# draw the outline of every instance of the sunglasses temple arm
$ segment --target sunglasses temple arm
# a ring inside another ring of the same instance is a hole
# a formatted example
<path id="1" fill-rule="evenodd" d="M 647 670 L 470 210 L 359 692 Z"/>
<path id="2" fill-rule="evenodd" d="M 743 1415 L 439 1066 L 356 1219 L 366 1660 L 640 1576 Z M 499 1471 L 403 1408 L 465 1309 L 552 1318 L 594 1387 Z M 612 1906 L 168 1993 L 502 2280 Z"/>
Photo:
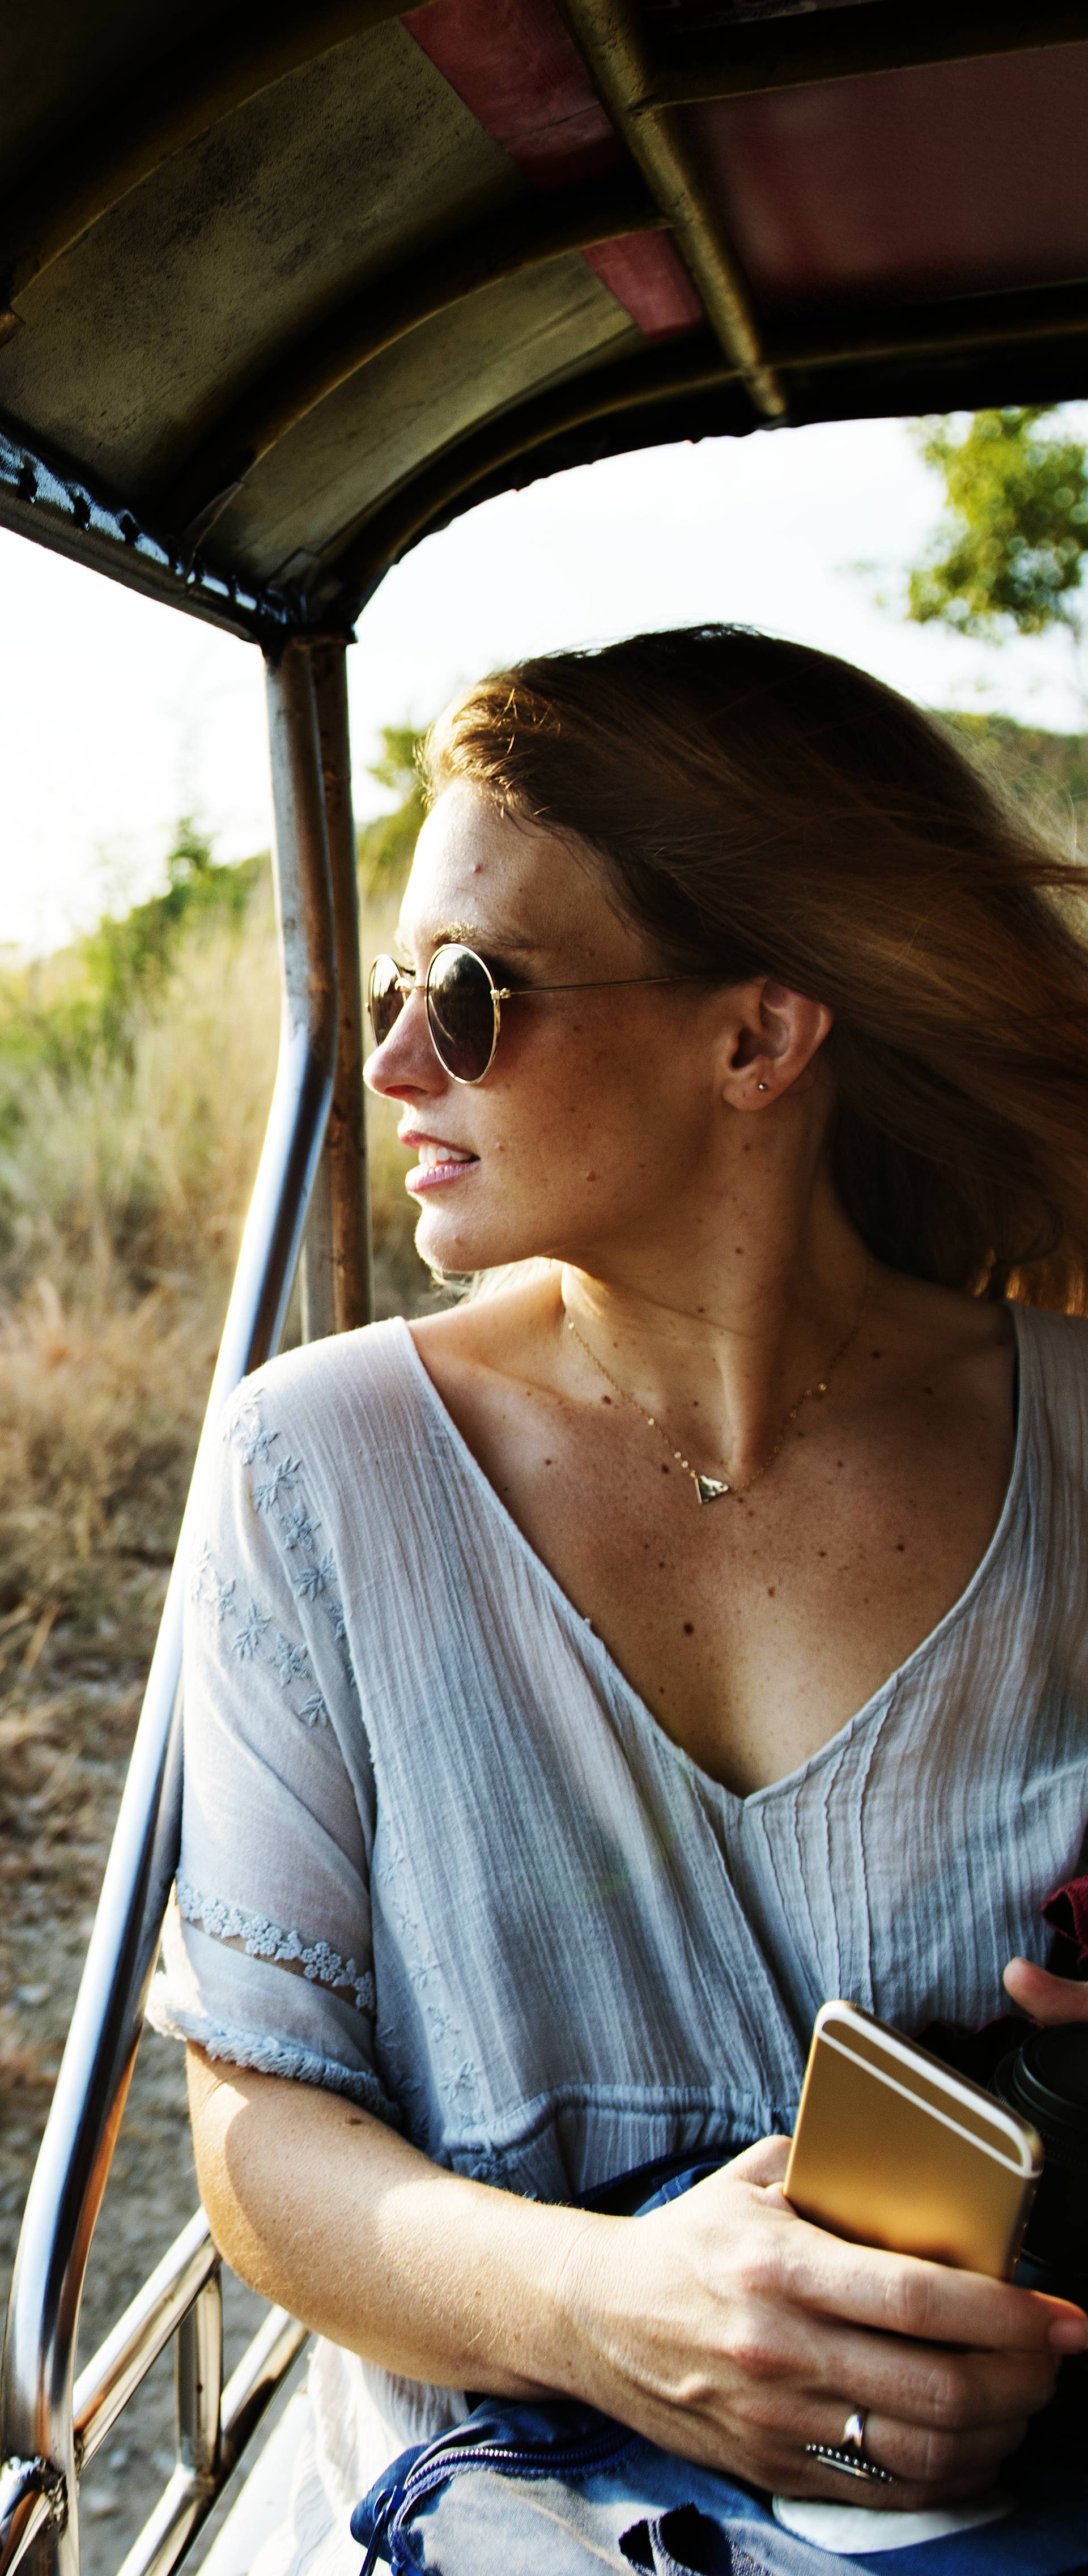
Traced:
<path id="1" fill-rule="evenodd" d="M 683 981 L 706 980 L 701 976 L 690 974 L 649 977 L 595 979 L 569 984 L 513 988 L 514 993 L 522 997 L 531 997 L 539 993 L 580 991 L 594 989 L 618 989 L 636 986 L 667 985 Z M 504 992 L 501 998 L 509 998 L 509 992 Z"/>

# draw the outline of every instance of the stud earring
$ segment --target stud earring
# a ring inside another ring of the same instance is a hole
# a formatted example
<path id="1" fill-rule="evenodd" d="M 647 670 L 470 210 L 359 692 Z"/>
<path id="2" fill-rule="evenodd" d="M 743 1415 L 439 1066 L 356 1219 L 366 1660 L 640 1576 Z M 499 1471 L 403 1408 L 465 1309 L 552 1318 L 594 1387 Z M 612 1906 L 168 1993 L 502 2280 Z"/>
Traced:
<path id="1" fill-rule="evenodd" d="M 757 1090 L 760 1092 L 766 1092 L 769 1088 L 768 1084 L 763 1081 L 757 1082 Z"/>

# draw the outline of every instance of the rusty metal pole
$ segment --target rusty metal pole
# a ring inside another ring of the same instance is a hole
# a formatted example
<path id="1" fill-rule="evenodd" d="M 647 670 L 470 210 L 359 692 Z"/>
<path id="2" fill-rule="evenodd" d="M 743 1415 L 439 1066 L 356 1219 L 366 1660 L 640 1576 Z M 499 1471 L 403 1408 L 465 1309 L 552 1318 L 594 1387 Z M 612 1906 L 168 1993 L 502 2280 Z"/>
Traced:
<path id="1" fill-rule="evenodd" d="M 309 646 L 319 733 L 337 954 L 339 1017 L 335 1081 L 327 1131 L 310 1209 L 302 1262 L 303 1336 L 309 1341 L 369 1323 L 373 1313 L 372 1254 L 362 1070 L 365 1048 L 361 979 L 355 829 L 352 801 L 345 641 L 335 636 Z"/>

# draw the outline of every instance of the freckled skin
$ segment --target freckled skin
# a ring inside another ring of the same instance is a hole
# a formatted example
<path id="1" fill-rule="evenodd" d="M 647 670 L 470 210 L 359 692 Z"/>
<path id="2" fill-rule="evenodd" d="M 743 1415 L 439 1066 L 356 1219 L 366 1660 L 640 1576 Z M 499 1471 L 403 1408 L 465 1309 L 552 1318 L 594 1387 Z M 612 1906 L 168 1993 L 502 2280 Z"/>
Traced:
<path id="1" fill-rule="evenodd" d="M 474 1455 L 534 1549 L 666 1731 L 712 1775 L 743 1795 L 787 1774 L 835 1734 L 950 1610 L 987 1552 L 1012 1462 L 1012 1333 L 1002 1309 L 875 1267 L 860 1337 L 750 1493 L 700 1506 L 687 1474 L 672 1475 L 663 1439 L 706 1473 L 745 1483 L 765 1460 L 800 1389 L 826 1370 L 858 1306 L 867 1256 L 836 1197 L 828 1141 L 835 1095 L 820 1049 L 831 1018 L 822 1005 L 758 977 L 741 986 L 668 985 L 504 1004 L 499 1051 L 482 1085 L 458 1088 L 437 1065 L 416 996 L 366 1070 L 370 1085 L 403 1105 L 406 1125 L 477 1158 L 458 1179 L 420 1194 L 417 1240 L 424 1257 L 459 1275 L 533 1259 L 551 1265 L 411 1327 L 422 1360 Z M 461 787 L 447 792 L 424 828 L 405 901 L 403 952 L 421 972 L 445 924 L 465 921 L 501 960 L 503 931 L 533 944 L 508 983 L 612 982 L 661 970 L 651 944 L 618 914 L 588 853 L 503 817 Z M 563 1326 L 564 1299 L 591 1347 L 659 1428 L 613 1397 Z"/>

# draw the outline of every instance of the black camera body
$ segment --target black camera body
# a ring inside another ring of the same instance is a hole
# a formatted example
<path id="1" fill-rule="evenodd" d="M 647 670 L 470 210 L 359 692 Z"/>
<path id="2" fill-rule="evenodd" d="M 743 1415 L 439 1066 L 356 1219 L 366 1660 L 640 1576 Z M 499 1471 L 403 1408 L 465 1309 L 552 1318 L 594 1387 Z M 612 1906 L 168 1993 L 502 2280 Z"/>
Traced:
<path id="1" fill-rule="evenodd" d="M 990 2088 L 1006 2105 L 1031 2121 L 1042 2137 L 1046 2160 L 1026 2229 L 1015 2278 L 1020 2285 L 1073 2301 L 1088 2310 L 1088 2023 L 1035 2031 L 997 2066 Z M 1033 2428 L 1032 2436 L 1065 2450 L 1074 2439 L 1082 2450 L 1088 2428 L 1088 2354 L 1062 2362 L 1055 2401 Z"/>

